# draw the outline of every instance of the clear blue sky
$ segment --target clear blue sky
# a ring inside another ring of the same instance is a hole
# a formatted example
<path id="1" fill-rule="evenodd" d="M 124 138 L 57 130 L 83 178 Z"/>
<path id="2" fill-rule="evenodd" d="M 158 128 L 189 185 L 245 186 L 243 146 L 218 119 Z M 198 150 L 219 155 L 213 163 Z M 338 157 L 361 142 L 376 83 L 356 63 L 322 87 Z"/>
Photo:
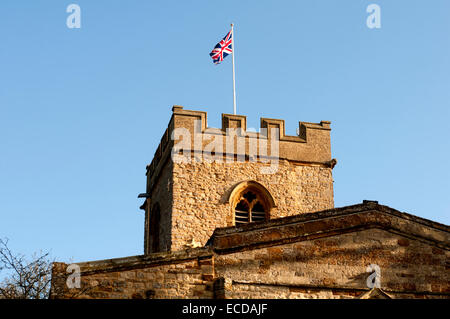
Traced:
<path id="1" fill-rule="evenodd" d="M 288 134 L 294 135 L 299 121 L 318 122 L 325 119 L 332 121 L 332 152 L 338 163 L 334 170 L 335 207 L 360 203 L 364 199 L 378 200 L 381 204 L 445 224 L 450 224 L 449 124 L 450 120 L 450 0 L 344 1 L 327 0 L 295 1 L 86 1 L 49 1 L 1 0 L 0 9 L 0 237 L 8 237 L 13 250 L 27 254 L 40 249 L 51 250 L 52 256 L 61 261 L 80 261 L 142 254 L 144 214 L 139 208 L 143 201 L 136 196 L 145 191 L 145 167 L 149 163 L 170 118 L 172 105 L 179 104 L 191 109 L 208 111 L 210 127 L 220 127 L 220 113 L 232 113 L 231 56 L 218 66 L 212 63 L 208 53 L 228 31 L 231 22 L 235 23 L 236 73 L 238 113 L 248 116 L 249 127 L 258 127 L 260 116 L 285 119 Z M 66 8 L 71 2 L 81 6 L 81 29 L 68 29 Z M 368 29 L 366 8 L 371 2 L 381 6 L 381 29 Z"/>

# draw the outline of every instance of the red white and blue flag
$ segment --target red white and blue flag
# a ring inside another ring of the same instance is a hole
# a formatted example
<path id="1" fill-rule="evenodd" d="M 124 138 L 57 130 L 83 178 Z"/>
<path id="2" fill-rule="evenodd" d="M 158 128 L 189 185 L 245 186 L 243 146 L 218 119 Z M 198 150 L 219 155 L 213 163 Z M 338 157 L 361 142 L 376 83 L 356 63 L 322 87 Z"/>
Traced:
<path id="1" fill-rule="evenodd" d="M 228 55 L 232 53 L 232 30 L 230 30 L 230 31 L 214 48 L 210 54 L 211 58 L 212 58 L 214 63 L 218 64 L 223 61 L 224 58 Z"/>

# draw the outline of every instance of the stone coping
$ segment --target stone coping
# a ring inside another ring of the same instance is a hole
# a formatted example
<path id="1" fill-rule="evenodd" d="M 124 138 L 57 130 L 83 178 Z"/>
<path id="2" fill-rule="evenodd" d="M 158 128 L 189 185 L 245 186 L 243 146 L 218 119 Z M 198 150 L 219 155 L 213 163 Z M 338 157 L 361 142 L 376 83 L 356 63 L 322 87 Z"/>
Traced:
<path id="1" fill-rule="evenodd" d="M 212 128 L 207 126 L 207 112 L 202 111 L 186 110 L 182 106 L 174 105 L 172 109 L 173 112 L 168 125 L 155 152 L 152 160 L 146 168 L 146 175 L 150 177 L 149 186 L 147 192 L 150 192 L 157 179 L 161 170 L 165 163 L 170 157 L 174 142 L 170 138 L 173 130 L 180 125 L 178 121 L 185 119 L 184 125 L 199 119 L 201 122 L 201 134 L 212 135 L 219 134 L 225 136 L 231 122 L 238 122 L 240 127 L 247 135 L 246 139 L 251 138 L 256 138 L 271 139 L 269 135 L 267 137 L 263 134 L 247 131 L 247 125 L 246 116 L 240 115 L 222 114 L 222 126 L 220 129 Z M 329 136 L 330 127 L 331 121 L 322 121 L 318 123 L 304 122 L 299 122 L 299 130 L 298 135 L 293 136 L 285 134 L 285 120 L 269 118 L 260 118 L 261 128 L 275 127 L 279 128 L 279 138 L 280 146 L 279 153 L 277 157 L 280 160 L 287 160 L 302 163 L 306 163 L 321 164 L 327 166 L 327 162 L 331 160 L 331 155 L 329 149 L 330 145 L 323 145 L 317 140 L 307 140 L 308 131 L 328 131 L 325 133 Z M 316 146 L 320 146 L 316 151 L 315 155 L 311 155 L 311 151 L 302 148 L 293 153 L 291 143 L 308 145 L 309 148 Z M 200 150 L 193 148 L 193 153 Z M 248 151 L 246 150 L 243 155 L 247 156 Z M 235 153 L 227 155 L 235 155 Z"/>
<path id="2" fill-rule="evenodd" d="M 146 255 L 140 255 L 125 257 L 91 261 L 74 263 L 80 267 L 81 275 L 87 275 L 93 273 L 107 272 L 128 270 L 142 268 L 150 267 L 154 265 L 171 264 L 179 263 L 191 260 L 195 260 L 209 258 L 213 257 L 213 251 L 208 247 L 202 247 L 198 248 L 193 248 L 180 251 L 155 253 Z M 65 265 L 65 263 L 53 263 L 57 265 Z"/>
<path id="3" fill-rule="evenodd" d="M 285 217 L 270 220 L 263 223 L 252 223 L 244 224 L 238 227 L 233 226 L 231 227 L 226 227 L 216 228 L 214 235 L 219 236 L 232 233 L 255 230 L 260 229 L 293 223 L 316 220 L 327 218 L 364 212 L 370 210 L 375 210 L 405 219 L 450 233 L 450 226 L 423 218 L 410 214 L 396 210 L 388 206 L 378 204 L 376 201 L 365 201 L 364 203 L 341 207 L 337 208 L 333 208 L 316 212 L 306 213 Z"/>
<path id="4" fill-rule="evenodd" d="M 229 227 L 216 229 L 207 244 L 213 248 L 216 253 L 225 253 L 283 244 L 300 241 L 332 236 L 339 234 L 359 231 L 374 228 L 382 229 L 408 237 L 424 241 L 445 249 L 450 249 L 450 227 L 445 225 L 405 213 L 400 212 L 387 206 L 380 205 L 376 202 L 367 202 L 360 204 L 310 213 L 275 219 L 263 223 L 247 224 L 236 227 Z"/>
<path id="5" fill-rule="evenodd" d="M 117 271 L 149 267 L 157 265 L 179 263 L 191 260 L 198 260 L 211 258 L 216 254 L 224 254 L 270 246 L 280 245 L 295 242 L 331 236 L 374 228 L 379 228 L 411 238 L 423 241 L 450 251 L 450 226 L 442 224 L 399 211 L 372 201 L 367 201 L 362 204 L 348 206 L 275 219 L 262 223 L 248 224 L 236 227 L 217 228 L 205 247 L 187 249 L 179 251 L 155 253 L 151 254 L 76 263 L 80 268 L 83 275 L 93 273 Z M 53 263 L 57 265 L 66 265 L 63 263 Z"/>

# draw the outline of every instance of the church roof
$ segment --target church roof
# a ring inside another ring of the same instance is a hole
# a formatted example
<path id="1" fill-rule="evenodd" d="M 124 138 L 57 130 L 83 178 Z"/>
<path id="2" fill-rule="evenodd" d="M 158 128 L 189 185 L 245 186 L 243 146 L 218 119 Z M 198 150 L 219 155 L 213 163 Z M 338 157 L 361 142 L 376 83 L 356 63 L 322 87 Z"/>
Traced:
<path id="1" fill-rule="evenodd" d="M 339 234 L 359 231 L 367 229 L 377 228 L 402 235 L 406 237 L 414 238 L 445 249 L 450 249 L 450 227 L 445 225 L 396 210 L 387 206 L 381 205 L 374 201 L 365 201 L 360 204 L 311 213 L 301 214 L 283 218 L 273 219 L 263 223 L 251 223 L 234 227 L 219 228 L 215 230 L 208 243 L 217 253 L 232 251 L 244 250 L 253 248 L 300 241 L 333 236 Z"/>
<path id="2" fill-rule="evenodd" d="M 155 264 L 174 263 L 184 260 L 207 258 L 215 253 L 221 254 L 289 243 L 333 236 L 370 229 L 382 229 L 409 238 L 416 239 L 447 250 L 450 250 L 450 226 L 445 225 L 396 210 L 387 206 L 381 205 L 374 201 L 365 201 L 361 204 L 275 219 L 260 223 L 252 223 L 236 226 L 216 229 L 205 247 L 187 249 L 179 251 L 156 253 L 151 254 L 77 263 L 81 268 L 81 272 L 85 274 L 90 273 L 105 272 L 147 267 Z"/>

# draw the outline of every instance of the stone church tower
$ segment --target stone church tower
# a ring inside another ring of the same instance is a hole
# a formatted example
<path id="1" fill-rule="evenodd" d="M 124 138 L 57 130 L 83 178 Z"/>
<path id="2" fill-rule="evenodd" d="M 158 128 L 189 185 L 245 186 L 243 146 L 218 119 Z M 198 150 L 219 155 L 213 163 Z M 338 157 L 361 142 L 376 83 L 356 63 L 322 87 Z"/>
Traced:
<path id="1" fill-rule="evenodd" d="M 203 299 L 278 298 L 450 298 L 450 226 L 422 218 L 370 201 L 338 208 L 334 207 L 332 170 L 337 161 L 331 157 L 330 138 L 330 122 L 310 123 L 300 122 L 297 136 L 285 136 L 284 120 L 262 118 L 259 133 L 246 129 L 246 116 L 222 114 L 222 128 L 208 128 L 206 112 L 184 110 L 181 106 L 174 106 L 172 116 L 151 163 L 147 168 L 146 192 L 138 196 L 146 199 L 141 207 L 145 212 L 144 254 L 140 255 L 82 262 L 71 265 L 55 261 L 52 270 L 51 298 L 105 298 L 112 299 L 135 298 L 199 298 Z M 74 268 L 79 270 L 80 287 L 70 287 L 67 283 Z"/>
<path id="2" fill-rule="evenodd" d="M 276 218 L 332 208 L 334 207 L 332 169 L 336 161 L 331 159 L 330 136 L 330 122 L 311 123 L 299 122 L 298 136 L 285 136 L 284 120 L 261 118 L 261 132 L 247 132 L 246 116 L 222 114 L 222 129 L 207 128 L 207 112 L 185 110 L 180 106 L 174 106 L 172 116 L 151 163 L 147 168 L 147 180 L 146 193 L 139 195 L 146 198 L 141 208 L 145 210 L 145 227 L 144 250 L 146 254 L 163 251 L 175 251 L 191 246 L 204 246 L 216 228 L 232 226 L 250 222 L 265 221 Z M 185 160 L 176 162 L 172 158 L 172 148 L 177 143 L 176 129 L 188 131 L 182 144 L 189 146 L 189 153 L 185 152 Z M 257 154 L 270 153 L 272 145 L 277 146 L 276 166 L 274 172 L 265 171 L 271 164 L 261 156 L 251 156 L 252 145 L 259 146 Z M 223 150 L 220 155 L 216 150 L 204 153 L 213 139 L 220 139 L 219 144 Z M 234 136 L 228 134 L 229 140 L 227 149 L 227 132 L 239 132 Z M 241 138 L 242 148 L 238 148 L 238 134 Z M 274 136 L 279 144 L 270 143 Z"/>

